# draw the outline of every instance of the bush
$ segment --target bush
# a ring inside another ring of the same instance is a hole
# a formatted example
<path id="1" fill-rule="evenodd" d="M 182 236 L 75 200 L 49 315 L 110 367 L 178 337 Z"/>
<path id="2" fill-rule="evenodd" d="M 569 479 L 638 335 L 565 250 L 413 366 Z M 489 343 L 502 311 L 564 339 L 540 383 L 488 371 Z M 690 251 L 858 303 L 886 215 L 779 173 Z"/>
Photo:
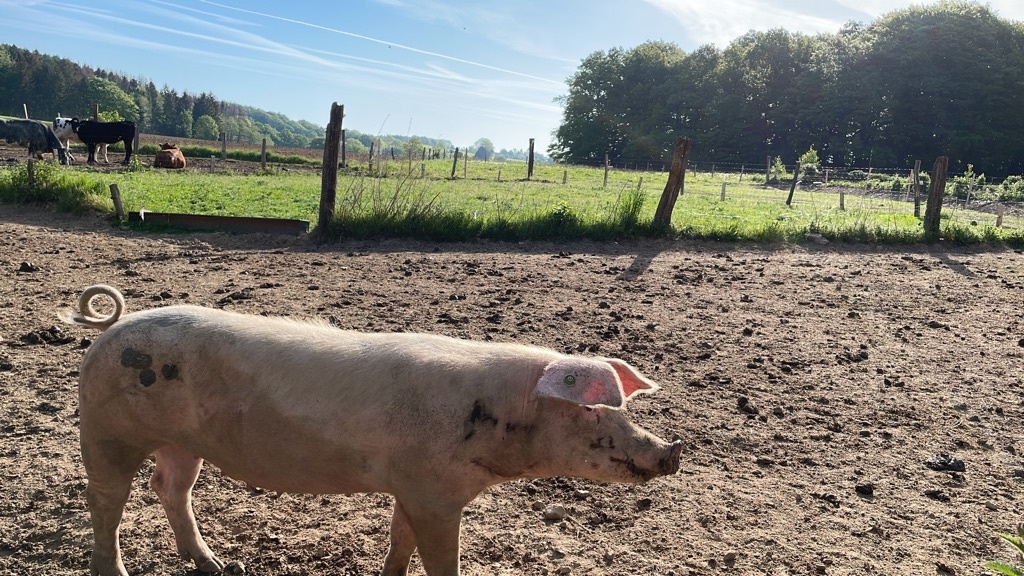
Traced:
<path id="1" fill-rule="evenodd" d="M 854 181 L 860 181 L 865 179 L 867 175 L 864 171 L 855 169 L 848 172 L 847 176 L 849 180 Z"/>
<path id="2" fill-rule="evenodd" d="M 1024 200 L 1024 176 L 1017 175 L 1013 175 L 1006 178 L 999 187 L 999 200 L 1004 201 L 1019 201 Z"/>

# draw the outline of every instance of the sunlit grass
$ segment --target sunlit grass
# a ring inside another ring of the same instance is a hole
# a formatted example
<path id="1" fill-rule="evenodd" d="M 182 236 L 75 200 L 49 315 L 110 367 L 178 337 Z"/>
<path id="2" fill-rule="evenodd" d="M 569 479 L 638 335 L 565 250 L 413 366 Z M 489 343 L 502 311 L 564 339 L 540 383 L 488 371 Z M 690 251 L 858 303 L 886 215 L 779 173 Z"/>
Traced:
<path id="1" fill-rule="evenodd" d="M 334 233 L 355 237 L 398 236 L 467 240 L 478 238 L 525 239 L 615 238 L 665 234 L 698 239 L 769 242 L 801 242 L 812 239 L 849 242 L 906 243 L 923 240 L 922 220 L 913 215 L 913 203 L 898 194 L 845 194 L 842 198 L 836 189 L 796 188 L 791 206 L 786 204 L 789 188 L 762 187 L 755 175 L 690 173 L 674 208 L 670 231 L 651 225 L 668 174 L 661 172 L 609 171 L 606 186 L 604 169 L 537 164 L 532 179 L 526 180 L 526 163 L 488 163 L 471 161 L 467 170 L 460 162 L 453 180 L 450 159 L 411 164 L 390 162 L 371 168 L 351 166 L 339 174 Z M 107 191 L 110 184 L 118 184 L 126 210 L 236 216 L 291 218 L 316 222 L 322 178 L 318 171 L 292 172 L 272 168 L 257 174 L 231 174 L 227 164 L 211 163 L 212 170 L 169 171 L 140 166 L 118 172 L 80 172 L 45 163 L 36 165 L 40 184 L 33 188 L 26 186 L 24 168 L 0 169 L 0 200 L 11 202 L 58 201 L 65 209 L 77 205 L 114 211 Z M 1024 244 L 1024 223 L 1019 216 L 1005 216 L 1002 228 L 995 226 L 995 215 L 945 206 L 941 236 L 956 243 L 1003 242 L 1016 246 Z"/>

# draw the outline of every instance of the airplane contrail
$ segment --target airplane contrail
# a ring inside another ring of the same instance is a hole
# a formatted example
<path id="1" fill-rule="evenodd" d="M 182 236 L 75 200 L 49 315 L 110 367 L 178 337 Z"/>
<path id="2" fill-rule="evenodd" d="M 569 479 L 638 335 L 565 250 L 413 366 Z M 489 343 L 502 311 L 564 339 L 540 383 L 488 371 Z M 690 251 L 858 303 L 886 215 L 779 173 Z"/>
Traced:
<path id="1" fill-rule="evenodd" d="M 441 58 L 465 64 L 554 84 L 563 86 L 564 82 L 552 80 L 498 67 L 420 49 L 392 42 L 332 28 L 311 23 L 222 4 L 208 0 L 197 0 L 202 3 L 226 9 L 313 28 L 389 46 L 434 57 Z"/>

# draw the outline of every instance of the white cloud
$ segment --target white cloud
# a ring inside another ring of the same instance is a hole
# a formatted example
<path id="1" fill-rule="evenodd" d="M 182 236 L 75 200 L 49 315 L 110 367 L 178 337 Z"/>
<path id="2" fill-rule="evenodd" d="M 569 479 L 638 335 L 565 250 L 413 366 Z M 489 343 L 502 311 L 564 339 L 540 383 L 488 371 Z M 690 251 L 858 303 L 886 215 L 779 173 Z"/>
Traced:
<path id="1" fill-rule="evenodd" d="M 649 4 L 675 18 L 691 38 L 702 44 L 712 43 L 723 48 L 736 38 L 752 30 L 765 30 L 779 28 L 811 34 L 822 32 L 834 32 L 842 26 L 843 22 L 839 20 L 814 16 L 772 5 L 764 1 L 752 0 L 719 0 L 713 3 L 695 2 L 688 0 L 644 0 Z"/>

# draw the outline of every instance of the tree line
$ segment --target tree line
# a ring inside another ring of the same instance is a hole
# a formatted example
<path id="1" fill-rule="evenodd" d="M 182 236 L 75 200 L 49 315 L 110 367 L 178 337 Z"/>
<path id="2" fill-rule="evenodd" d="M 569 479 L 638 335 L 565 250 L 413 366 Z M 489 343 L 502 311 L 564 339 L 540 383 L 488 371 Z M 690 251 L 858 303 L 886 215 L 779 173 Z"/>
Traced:
<path id="1" fill-rule="evenodd" d="M 31 117 L 39 119 L 53 118 L 57 116 L 90 118 L 95 104 L 99 106 L 101 121 L 131 120 L 137 123 L 141 132 L 172 137 L 218 140 L 223 131 L 231 143 L 260 144 L 265 137 L 269 146 L 323 148 L 326 128 L 304 120 L 295 121 L 282 114 L 217 99 L 213 94 L 181 92 L 167 86 L 158 89 L 153 82 L 142 78 L 132 78 L 105 70 L 82 66 L 68 59 L 19 48 L 13 45 L 0 44 L 0 115 L 21 117 L 26 103 Z M 368 154 L 372 145 L 377 152 L 418 155 L 424 150 L 453 150 L 451 141 L 418 136 L 376 135 L 346 129 L 347 151 L 354 155 Z M 470 149 L 488 148 L 490 156 L 494 155 L 493 143 L 482 137 Z M 523 151 L 508 151 L 507 156 L 514 157 Z"/>
<path id="2" fill-rule="evenodd" d="M 606 152 L 612 162 L 669 159 L 676 136 L 688 136 L 695 143 L 692 157 L 701 161 L 764 166 L 767 157 L 780 157 L 789 164 L 813 147 L 825 165 L 905 167 L 920 159 L 928 166 L 938 156 L 949 156 L 951 169 L 962 171 L 970 163 L 980 172 L 1003 175 L 1024 173 L 1024 28 L 1024 24 L 999 18 L 989 7 L 973 2 L 945 1 L 894 11 L 867 25 L 851 22 L 832 34 L 807 35 L 778 29 L 744 34 L 722 50 L 708 44 L 688 53 L 671 42 L 648 42 L 630 49 L 615 48 L 588 55 L 568 80 L 569 92 L 559 99 L 564 113 L 548 153 L 558 161 L 582 164 L 603 164 Z"/>

